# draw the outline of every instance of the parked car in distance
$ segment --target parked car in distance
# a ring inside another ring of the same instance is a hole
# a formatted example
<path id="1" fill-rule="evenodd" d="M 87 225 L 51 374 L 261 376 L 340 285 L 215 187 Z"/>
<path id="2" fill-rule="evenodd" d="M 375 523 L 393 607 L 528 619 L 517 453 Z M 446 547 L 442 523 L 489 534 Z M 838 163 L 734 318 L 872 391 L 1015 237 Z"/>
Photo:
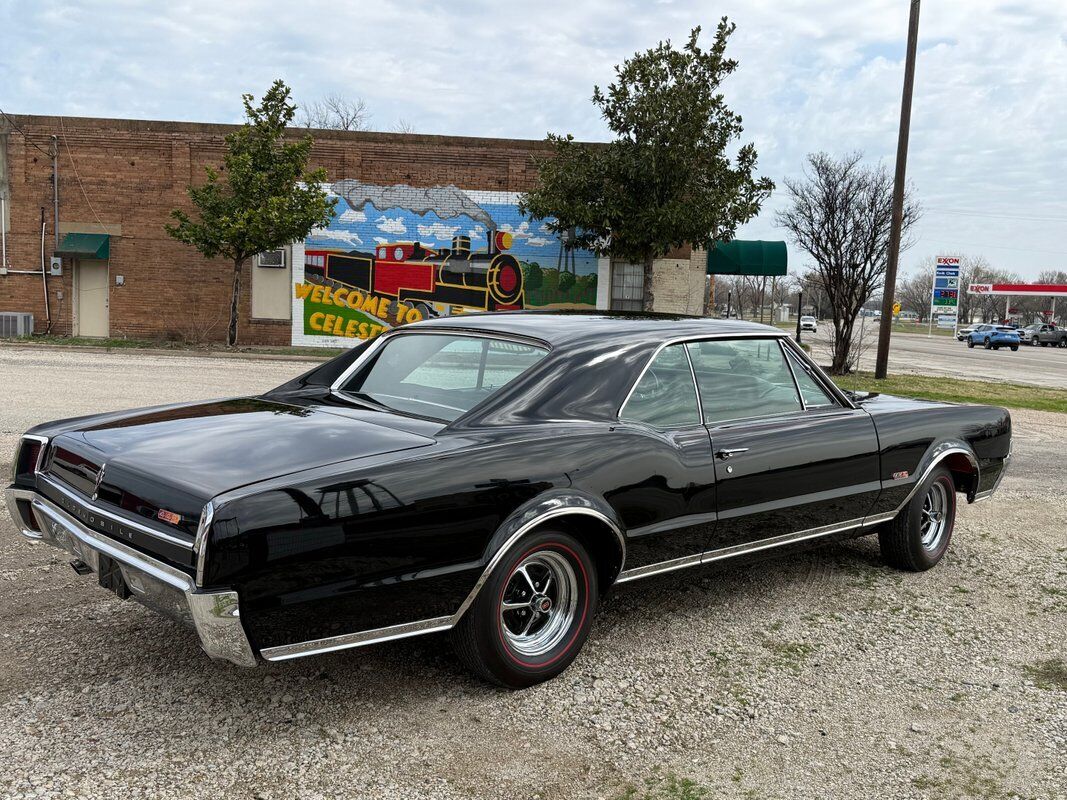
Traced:
<path id="1" fill-rule="evenodd" d="M 972 324 L 965 327 L 956 329 L 956 337 L 958 341 L 965 341 L 968 337 L 978 326 L 977 324 Z"/>
<path id="2" fill-rule="evenodd" d="M 472 313 L 420 322 L 390 330 L 260 396 L 107 413 L 38 425 L 21 438 L 6 501 L 21 536 L 68 552 L 76 569 L 119 596 L 137 600 L 193 626 L 207 654 L 247 667 L 417 635 L 449 632 L 460 660 L 479 676 L 511 688 L 528 686 L 562 673 L 584 645 L 599 602 L 612 587 L 658 574 L 875 533 L 885 562 L 914 572 L 936 566 L 950 545 L 958 501 L 988 498 L 999 485 L 1011 452 L 1011 419 L 1004 408 L 842 392 L 782 329 L 750 323 L 637 313 Z M 172 634 L 145 626 L 145 638 Z"/>
<path id="3" fill-rule="evenodd" d="M 1002 325 L 983 324 L 978 326 L 967 336 L 967 342 L 969 349 L 981 344 L 986 349 L 998 350 L 1002 347 L 1009 347 L 1013 351 L 1017 351 L 1020 343 L 1020 337 L 1015 329 Z"/>
<path id="4" fill-rule="evenodd" d="M 1042 324 L 1040 328 L 1031 335 L 1031 345 L 1038 345 L 1046 347 L 1050 346 L 1067 347 L 1067 329 L 1060 328 L 1052 324 Z"/>
<path id="5" fill-rule="evenodd" d="M 817 332 L 817 319 L 813 316 L 805 315 L 800 317 L 800 330 L 803 331 Z"/>

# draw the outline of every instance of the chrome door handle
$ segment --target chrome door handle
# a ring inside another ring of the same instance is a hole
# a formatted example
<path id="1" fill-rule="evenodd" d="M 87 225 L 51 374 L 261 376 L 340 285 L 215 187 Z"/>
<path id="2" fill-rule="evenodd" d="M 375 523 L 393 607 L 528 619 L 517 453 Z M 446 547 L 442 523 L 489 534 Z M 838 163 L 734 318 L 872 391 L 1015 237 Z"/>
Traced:
<path id="1" fill-rule="evenodd" d="M 741 448 L 733 448 L 721 449 L 716 452 L 717 457 L 722 460 L 727 460 L 734 456 L 748 451 L 750 448 L 745 447 Z"/>

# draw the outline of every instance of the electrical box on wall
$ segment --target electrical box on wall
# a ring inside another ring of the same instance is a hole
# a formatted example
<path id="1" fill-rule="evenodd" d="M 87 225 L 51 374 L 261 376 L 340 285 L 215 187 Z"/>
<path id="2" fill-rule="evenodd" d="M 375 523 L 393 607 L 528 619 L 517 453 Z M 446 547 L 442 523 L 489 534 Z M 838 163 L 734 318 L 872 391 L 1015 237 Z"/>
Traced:
<path id="1" fill-rule="evenodd" d="M 55 256 L 50 257 L 50 270 L 49 274 L 52 276 L 61 276 L 63 271 L 62 268 L 62 261 L 61 257 Z"/>

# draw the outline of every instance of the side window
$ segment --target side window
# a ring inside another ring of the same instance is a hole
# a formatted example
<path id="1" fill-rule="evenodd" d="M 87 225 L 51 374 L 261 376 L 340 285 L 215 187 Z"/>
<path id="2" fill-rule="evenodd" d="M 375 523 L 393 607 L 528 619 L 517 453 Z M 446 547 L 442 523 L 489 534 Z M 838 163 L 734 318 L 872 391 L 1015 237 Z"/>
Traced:
<path id="1" fill-rule="evenodd" d="M 807 366 L 793 353 L 786 348 L 787 359 L 797 381 L 805 407 L 812 408 L 836 406 L 836 402 L 825 390 L 808 370 Z"/>
<path id="2" fill-rule="evenodd" d="M 657 427 L 678 427 L 701 423 L 699 408 L 691 370 L 683 344 L 666 346 L 655 358 L 634 388 L 620 413 L 622 419 L 641 422 Z"/>
<path id="3" fill-rule="evenodd" d="M 803 409 L 791 373 L 776 339 L 751 339 L 723 340 L 692 341 L 688 346 L 698 384 L 705 422 L 709 424 L 731 420 L 795 412 Z"/>

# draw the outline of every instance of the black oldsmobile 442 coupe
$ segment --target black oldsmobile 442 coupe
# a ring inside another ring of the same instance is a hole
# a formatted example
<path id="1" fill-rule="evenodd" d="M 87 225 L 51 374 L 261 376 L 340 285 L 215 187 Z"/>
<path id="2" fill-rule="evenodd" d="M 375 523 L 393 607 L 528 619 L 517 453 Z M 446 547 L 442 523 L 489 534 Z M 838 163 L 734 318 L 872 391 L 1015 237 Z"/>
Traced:
<path id="1" fill-rule="evenodd" d="M 959 495 L 969 502 L 991 495 L 1001 479 L 1011 451 L 1010 417 L 1004 409 L 842 393 L 782 331 L 754 324 L 675 317 L 495 312 L 413 324 L 382 335 L 261 396 L 92 416 L 37 426 L 22 438 L 6 500 L 22 536 L 65 549 L 79 572 L 93 572 L 102 586 L 192 624 L 209 655 L 244 665 L 295 658 L 425 633 L 450 631 L 461 659 L 481 676 L 515 688 L 558 675 L 574 659 L 588 635 L 598 601 L 612 586 L 669 571 L 844 537 L 877 533 L 886 562 L 903 570 L 924 570 L 938 563 L 949 545 Z"/>

